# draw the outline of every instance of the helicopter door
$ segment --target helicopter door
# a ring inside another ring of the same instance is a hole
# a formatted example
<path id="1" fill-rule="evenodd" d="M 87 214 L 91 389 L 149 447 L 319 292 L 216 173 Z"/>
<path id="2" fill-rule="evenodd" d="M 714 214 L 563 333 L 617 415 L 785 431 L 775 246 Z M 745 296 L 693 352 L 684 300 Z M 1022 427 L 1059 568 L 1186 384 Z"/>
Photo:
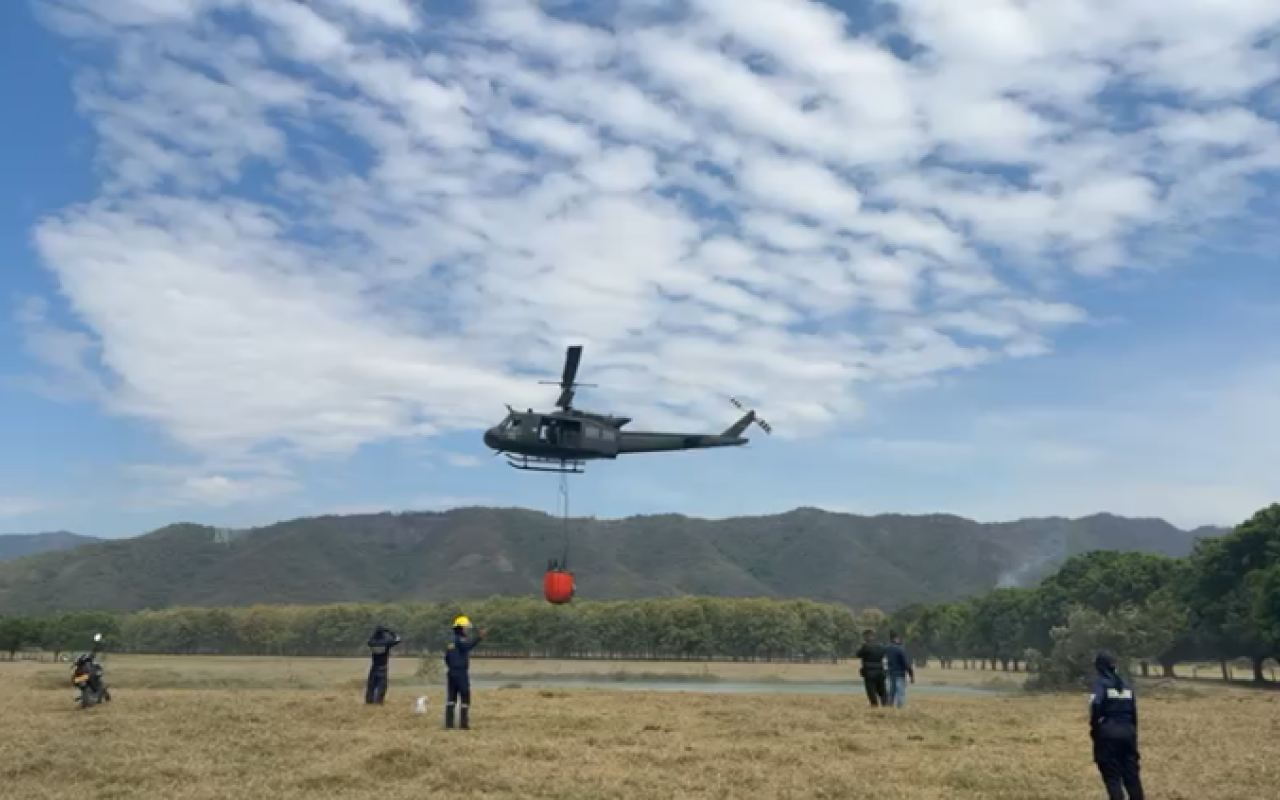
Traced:
<path id="1" fill-rule="evenodd" d="M 560 447 L 576 449 L 582 446 L 582 425 L 580 421 L 576 420 L 557 420 L 557 429 L 558 438 L 554 443 Z"/>

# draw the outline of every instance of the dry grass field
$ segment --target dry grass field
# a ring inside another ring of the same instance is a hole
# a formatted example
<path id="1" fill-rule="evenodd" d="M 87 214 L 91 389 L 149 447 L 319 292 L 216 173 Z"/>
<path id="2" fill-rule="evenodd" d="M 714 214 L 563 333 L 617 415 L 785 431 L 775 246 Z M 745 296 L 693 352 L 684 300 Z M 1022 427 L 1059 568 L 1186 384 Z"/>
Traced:
<path id="1" fill-rule="evenodd" d="M 362 703 L 363 662 L 343 659 L 135 658 L 112 656 L 105 662 L 116 701 L 84 712 L 74 709 L 66 664 L 0 663 L 0 798 L 237 798 L 380 798 L 590 799 L 775 798 L 1061 799 L 1103 796 L 1089 756 L 1082 697 L 961 697 L 915 694 L 906 710 L 871 709 L 857 695 L 707 694 L 518 688 L 477 691 L 471 732 L 440 730 L 441 690 L 414 677 L 414 661 L 400 658 L 387 707 L 367 708 Z M 1146 691 L 1142 747 L 1149 795 L 1163 800 L 1268 797 L 1280 780 L 1280 694 L 1199 686 Z M 495 678 L 553 672 L 582 675 L 584 665 L 478 661 L 474 672 Z M 852 678 L 852 670 L 787 665 L 785 680 Z M 714 665 L 712 674 L 738 680 L 768 679 L 769 665 Z M 985 681 L 992 675 L 926 670 L 919 683 Z M 429 695 L 428 715 L 412 714 L 414 696 Z M 608 676 L 620 668 L 617 663 L 599 667 Z M 656 664 L 629 666 L 652 674 Z"/>

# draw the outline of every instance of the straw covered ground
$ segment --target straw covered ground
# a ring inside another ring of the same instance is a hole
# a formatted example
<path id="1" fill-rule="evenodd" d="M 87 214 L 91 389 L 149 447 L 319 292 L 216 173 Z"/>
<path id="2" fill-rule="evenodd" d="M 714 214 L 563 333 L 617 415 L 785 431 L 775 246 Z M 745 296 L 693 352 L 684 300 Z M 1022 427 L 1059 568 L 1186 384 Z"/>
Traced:
<path id="1" fill-rule="evenodd" d="M 1089 756 L 1082 697 L 960 697 L 916 694 L 905 711 L 871 709 L 856 695 L 713 694 L 517 688 L 477 692 L 472 731 L 440 731 L 440 690 L 413 676 L 413 661 L 402 659 L 387 707 L 364 707 L 359 689 L 363 664 L 352 660 L 134 659 L 112 657 L 106 662 L 115 702 L 85 711 L 74 709 L 66 664 L 0 664 L 0 794 L 7 798 L 280 798 L 366 798 L 481 797 L 499 800 L 521 798 L 838 798 L 862 796 L 890 799 L 1096 798 L 1103 794 Z M 1148 795 L 1162 800 L 1269 797 L 1280 780 L 1280 694 L 1201 686 L 1148 690 L 1143 698 L 1143 749 Z M 429 714 L 412 714 L 413 697 L 429 695 Z M 958 680 L 928 669 L 920 684 Z"/>

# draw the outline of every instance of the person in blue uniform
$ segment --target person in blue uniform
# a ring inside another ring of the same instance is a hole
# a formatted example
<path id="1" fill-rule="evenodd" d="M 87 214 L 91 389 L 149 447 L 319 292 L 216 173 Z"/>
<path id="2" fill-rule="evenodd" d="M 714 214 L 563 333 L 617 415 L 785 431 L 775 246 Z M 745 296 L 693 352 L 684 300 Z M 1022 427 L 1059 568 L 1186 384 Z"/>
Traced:
<path id="1" fill-rule="evenodd" d="M 469 675 L 470 651 L 486 636 L 486 631 L 482 630 L 472 639 L 469 634 L 472 628 L 470 620 L 463 615 L 454 619 L 452 640 L 446 645 L 445 656 L 447 694 L 445 712 L 445 729 L 454 729 L 455 715 L 455 708 L 459 706 L 458 727 L 465 730 L 469 728 L 469 709 L 471 701 L 471 695 Z"/>
<path id="2" fill-rule="evenodd" d="M 1092 684 L 1090 702 L 1090 733 L 1093 744 L 1094 759 L 1106 788 L 1109 800 L 1126 800 L 1141 800 L 1145 797 L 1140 775 L 1140 756 L 1138 746 L 1138 718 L 1136 701 L 1132 687 L 1127 685 L 1117 671 L 1115 658 L 1105 651 L 1096 655 L 1094 663 L 1097 675 Z"/>
<path id="3" fill-rule="evenodd" d="M 888 698 L 891 705 L 900 708 L 904 707 L 907 681 L 914 683 L 914 672 L 912 662 L 902 643 L 901 637 L 894 631 L 890 631 L 890 643 L 885 650 L 885 659 L 887 664 L 888 680 Z"/>
<path id="4" fill-rule="evenodd" d="M 367 680 L 365 704 L 384 704 L 389 678 L 389 661 L 392 649 L 401 643 L 400 635 L 379 624 L 367 644 L 371 651 L 371 665 Z"/>

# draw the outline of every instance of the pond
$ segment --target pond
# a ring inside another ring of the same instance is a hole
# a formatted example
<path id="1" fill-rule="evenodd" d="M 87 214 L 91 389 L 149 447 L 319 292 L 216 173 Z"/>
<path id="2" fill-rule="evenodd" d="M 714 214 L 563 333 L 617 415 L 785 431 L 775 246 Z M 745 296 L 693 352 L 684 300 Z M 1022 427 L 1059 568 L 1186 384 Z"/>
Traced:
<path id="1" fill-rule="evenodd" d="M 722 693 L 865 695 L 862 683 L 810 682 L 777 682 L 666 680 L 623 680 L 576 678 L 552 678 L 540 677 L 531 679 L 472 679 L 472 685 L 478 689 L 499 689 L 505 687 L 579 689 L 594 689 L 618 691 L 642 691 Z M 1009 694 L 1007 690 L 959 686 L 925 685 L 909 685 L 907 696 L 1001 696 Z"/>

